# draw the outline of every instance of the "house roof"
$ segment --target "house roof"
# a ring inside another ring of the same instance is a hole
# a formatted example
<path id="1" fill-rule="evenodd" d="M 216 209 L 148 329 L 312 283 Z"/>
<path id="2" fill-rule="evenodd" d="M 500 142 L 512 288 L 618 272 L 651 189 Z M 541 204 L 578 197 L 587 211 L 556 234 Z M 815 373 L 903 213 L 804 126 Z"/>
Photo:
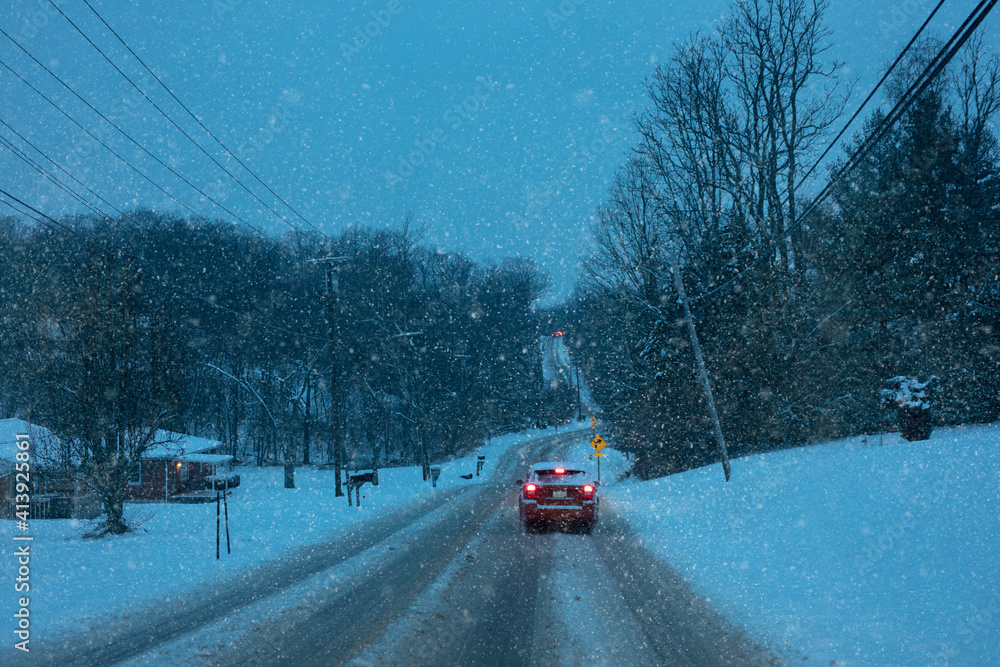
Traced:
<path id="1" fill-rule="evenodd" d="M 142 458 L 148 460 L 158 460 L 167 459 L 174 460 L 196 454 L 207 452 L 222 446 L 219 441 L 164 430 L 160 430 L 153 445 L 143 454 Z"/>
<path id="2" fill-rule="evenodd" d="M 230 455 L 206 454 L 188 454 L 180 457 L 176 460 L 192 463 L 219 464 L 227 463 L 235 458 Z"/>
<path id="3" fill-rule="evenodd" d="M 29 435 L 33 446 L 37 447 L 41 443 L 50 439 L 53 435 L 48 429 L 17 418 L 0 419 L 0 460 L 12 462 L 16 461 L 16 454 L 19 450 L 17 444 L 17 435 Z"/>
<path id="4" fill-rule="evenodd" d="M 223 445 L 218 441 L 165 430 L 158 430 L 154 444 L 141 456 L 147 460 L 178 460 L 197 461 L 192 455 L 206 456 L 205 452 L 219 448 Z M 58 437 L 47 428 L 16 418 L 0 419 L 0 464 L 4 467 L 8 464 L 15 462 L 18 449 L 16 436 L 20 434 L 28 434 L 33 448 L 37 456 L 40 447 L 44 448 L 51 447 L 58 442 Z"/>

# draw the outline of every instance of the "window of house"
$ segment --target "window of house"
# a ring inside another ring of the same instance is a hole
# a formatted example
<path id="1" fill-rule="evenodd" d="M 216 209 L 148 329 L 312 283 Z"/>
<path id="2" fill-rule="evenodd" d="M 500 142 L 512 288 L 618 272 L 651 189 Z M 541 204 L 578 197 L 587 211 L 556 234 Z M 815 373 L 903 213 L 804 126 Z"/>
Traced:
<path id="1" fill-rule="evenodd" d="M 129 464 L 128 473 L 128 484 L 131 486 L 141 486 L 142 480 L 142 465 L 140 460 Z"/>

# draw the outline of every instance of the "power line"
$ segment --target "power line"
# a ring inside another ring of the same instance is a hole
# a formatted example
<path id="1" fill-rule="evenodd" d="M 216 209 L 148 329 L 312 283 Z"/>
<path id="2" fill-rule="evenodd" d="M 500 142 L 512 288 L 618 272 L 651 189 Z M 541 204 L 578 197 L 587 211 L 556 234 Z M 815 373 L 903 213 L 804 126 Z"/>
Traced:
<path id="1" fill-rule="evenodd" d="M 53 230 L 60 230 L 77 237 L 84 243 L 97 251 L 101 251 L 109 257 L 113 257 L 117 254 L 105 246 L 96 243 L 76 230 L 55 219 L 3 189 L 0 187 L 0 201 L 19 214 L 24 215 Z M 148 274 L 162 286 L 174 292 L 176 296 L 182 294 L 223 312 L 227 313 L 268 329 L 290 335 L 298 338 L 326 342 L 325 338 L 299 332 L 269 324 L 240 311 L 222 305 L 211 299 L 185 289 L 158 275 Z M 12 204 L 1 197 L 6 197 L 18 205 Z"/>
<path id="2" fill-rule="evenodd" d="M 242 188 L 268 210 L 294 230 L 299 231 L 297 227 L 249 188 L 194 139 L 136 83 L 116 64 L 110 58 L 68 15 L 51 0 L 48 1 L 67 21 L 104 59 L 119 74 L 137 91 L 169 122 L 189 140 L 195 147 L 238 184 Z M 316 231 L 323 234 L 310 223 L 305 221 Z M 116 33 L 114 34 L 128 48 L 129 48 Z"/>
<path id="3" fill-rule="evenodd" d="M 155 187 L 198 218 L 204 217 L 170 193 L 108 145 L 74 118 L 1 59 L 0 64 L 32 90 L 104 148 Z M 96 246 L 92 240 L 4 190 L 0 189 L 0 193 L 17 204 L 12 204 L 8 201 L 0 199 L 5 204 L 19 214 L 24 215 L 53 230 L 58 229 L 78 237 L 89 246 L 114 256 L 110 249 Z M 272 325 L 246 314 L 219 304 L 214 301 L 173 284 L 158 276 L 152 276 L 165 287 L 186 295 L 210 306 L 266 328 L 302 338 L 325 342 L 325 339 Z M 104 116 L 76 94 L 73 90 L 29 54 L 39 65 L 103 118 Z M 122 212 L 102 198 L 66 170 L 59 168 L 115 210 Z M 57 164 L 7 124 L 3 123 L 48 160 Z M 276 242 L 258 229 L 241 220 L 243 222 L 266 240 Z M 64 190 L 70 187 L 53 176 L 54 181 Z M 27 158 L 26 161 L 41 172 L 48 172 Z M 127 215 L 122 214 L 122 219 L 137 229 Z M 109 121 L 112 126 L 128 138 L 130 137 Z M 0 28 L 0 32 L 13 41 L 8 34 Z M 73 198 L 79 200 L 83 197 L 77 193 Z M 95 210 L 99 216 L 106 217 L 103 212 Z M 24 159 L 18 152 L 14 149 L 15 155 Z M 92 210 L 96 209 L 92 205 L 84 202 Z"/>
<path id="4" fill-rule="evenodd" d="M 26 163 L 48 180 L 71 197 L 99 216 L 104 217 L 103 212 L 86 199 L 70 188 L 61 180 L 34 160 L 28 155 L 3 136 L 0 136 L 0 145 L 6 147 L 17 157 Z"/>
<path id="5" fill-rule="evenodd" d="M 0 195 L 14 201 L 19 206 L 30 211 L 32 213 L 26 213 L 6 200 L 0 199 L 5 204 L 12 209 L 21 214 L 31 217 L 40 223 L 53 230 L 61 230 L 78 237 L 85 243 L 96 249 L 108 250 L 104 248 L 100 248 L 89 239 L 81 234 L 76 230 L 48 216 L 0 187 Z"/>
<path id="6" fill-rule="evenodd" d="M 805 181 L 819 165 L 829 152 L 837 143 L 868 103 L 889 77 L 907 53 L 942 6 L 946 0 L 940 0 L 910 40 L 905 46 L 865 99 L 811 167 L 799 181 L 800 183 Z"/>
<path id="7" fill-rule="evenodd" d="M 916 79 L 903 94 L 889 113 L 881 119 L 872 132 L 859 145 L 821 191 L 805 208 L 796 221 L 779 235 L 782 240 L 806 222 L 811 213 L 832 193 L 834 189 L 870 152 L 953 58 L 996 4 L 997 0 L 981 0 Z M 740 280 L 760 263 L 776 246 L 776 240 L 769 240 L 750 264 L 744 269 L 718 286 L 692 300 L 699 300 L 709 297 Z"/>
<path id="8" fill-rule="evenodd" d="M 102 202 L 107 206 L 122 215 L 125 214 L 112 204 L 102 197 L 96 192 L 77 178 L 40 149 L 33 143 L 1 118 L 0 123 L 18 137 L 50 163 L 60 170 Z"/>
<path id="9" fill-rule="evenodd" d="M 188 211 L 196 217 L 203 217 L 201 214 L 179 199 L 151 178 L 80 123 L 67 112 L 28 81 L 0 58 L 0 65 L 11 73 L 85 133 L 94 141 L 100 145 L 161 192 Z"/>
<path id="10" fill-rule="evenodd" d="M 835 186 L 874 148 L 890 129 L 909 108 L 958 52 L 996 3 L 998 0 L 982 0 L 970 14 L 918 77 L 870 136 L 865 139 L 826 186 L 808 206 L 793 226 L 782 235 L 786 235 L 802 223 L 808 216 L 832 191 Z"/>
<path id="11" fill-rule="evenodd" d="M 97 11 L 88 0 L 84 0 L 84 3 L 115 37 L 170 96 L 220 147 L 242 167 L 261 185 L 273 196 L 309 226 L 329 240 L 332 240 L 286 201 L 281 197 L 215 135 L 170 89 L 108 23 Z"/>
<path id="12" fill-rule="evenodd" d="M 238 221 L 252 229 L 258 234 L 267 239 L 267 234 L 252 225 L 208 194 L 147 149 L 78 93 L 27 50 L 8 33 L 0 27 L 0 33 L 10 41 L 79 100 L 117 131 L 143 152 L 176 177 Z"/>

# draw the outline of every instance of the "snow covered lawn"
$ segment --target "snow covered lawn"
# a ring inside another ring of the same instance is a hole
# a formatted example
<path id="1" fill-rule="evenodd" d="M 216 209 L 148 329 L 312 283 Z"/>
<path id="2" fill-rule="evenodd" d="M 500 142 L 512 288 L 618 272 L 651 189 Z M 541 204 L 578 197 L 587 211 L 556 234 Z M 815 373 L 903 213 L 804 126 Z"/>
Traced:
<path id="1" fill-rule="evenodd" d="M 232 555 L 227 555 L 223 530 L 220 561 L 215 558 L 216 504 L 128 504 L 127 513 L 142 521 L 137 533 L 98 540 L 81 540 L 87 521 L 32 521 L 30 534 L 34 536 L 31 581 L 32 640 L 41 641 L 103 622 L 102 617 L 135 613 L 148 603 L 195 596 L 202 588 L 243 573 L 254 566 L 305 545 L 326 541 L 354 524 L 397 509 L 437 491 L 421 480 L 419 467 L 380 469 L 380 487 L 363 486 L 361 508 L 347 506 L 347 499 L 334 497 L 334 473 L 304 466 L 295 470 L 296 489 L 283 489 L 283 467 L 239 469 L 243 484 L 228 499 Z M 531 438 L 556 434 L 555 429 L 529 431 L 498 437 L 469 456 L 444 463 L 437 490 L 464 484 L 477 484 L 490 478 L 502 453 Z M 0 552 L 3 562 L 13 562 L 13 521 L 4 521 Z M 475 473 L 476 455 L 486 455 L 482 477 L 464 480 L 459 475 Z M 16 599 L 6 595 L 0 613 L 11 616 Z M 13 649 L 7 644 L 0 652 L 0 663 L 5 662 L 4 651 Z"/>
<path id="2" fill-rule="evenodd" d="M 731 482 L 725 483 L 719 464 L 648 482 L 631 481 L 601 488 L 604 495 L 657 555 L 681 570 L 699 592 L 791 662 L 825 665 L 1000 665 L 1000 424 L 936 430 L 929 441 L 908 443 L 892 433 L 880 447 L 877 438 L 855 438 L 735 460 Z M 609 468 L 618 468 L 622 462 L 613 451 Z"/>

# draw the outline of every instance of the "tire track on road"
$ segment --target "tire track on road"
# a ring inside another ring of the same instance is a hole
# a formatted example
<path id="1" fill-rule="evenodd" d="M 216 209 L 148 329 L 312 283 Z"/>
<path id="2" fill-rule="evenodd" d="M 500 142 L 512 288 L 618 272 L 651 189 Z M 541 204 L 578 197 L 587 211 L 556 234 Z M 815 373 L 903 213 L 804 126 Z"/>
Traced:
<path id="1" fill-rule="evenodd" d="M 114 664 L 143 654 L 159 646 L 224 619 L 235 611 L 288 589 L 312 576 L 336 566 L 376 545 L 441 508 L 450 505 L 456 508 L 470 506 L 469 515 L 485 519 L 491 506 L 495 508 L 501 501 L 486 492 L 491 486 L 475 485 L 443 490 L 398 511 L 377 518 L 359 530 L 355 527 L 326 543 L 299 548 L 288 557 L 262 564 L 236 578 L 208 588 L 199 588 L 196 601 L 168 606 L 152 605 L 132 613 L 132 617 L 89 632 L 66 635 L 57 641 L 41 642 L 37 649 L 38 663 L 64 666 Z M 567 438 L 575 437 L 572 432 L 530 440 L 506 452 L 498 462 L 492 479 L 505 478 L 528 456 L 526 451 L 557 445 Z"/>

